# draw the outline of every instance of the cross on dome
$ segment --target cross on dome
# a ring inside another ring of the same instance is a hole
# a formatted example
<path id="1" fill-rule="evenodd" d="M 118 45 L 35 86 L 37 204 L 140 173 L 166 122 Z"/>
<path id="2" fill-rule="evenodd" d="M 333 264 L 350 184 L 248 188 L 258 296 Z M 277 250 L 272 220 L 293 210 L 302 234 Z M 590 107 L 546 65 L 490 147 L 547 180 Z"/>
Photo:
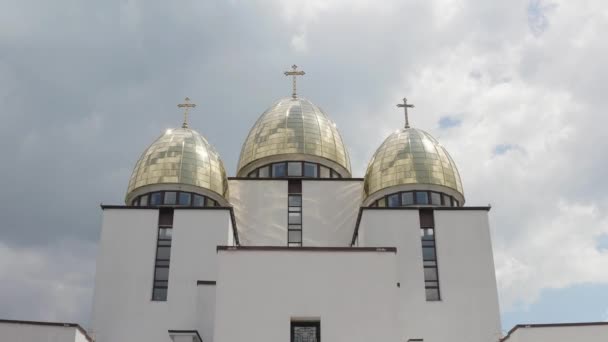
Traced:
<path id="1" fill-rule="evenodd" d="M 184 103 L 177 104 L 178 108 L 184 108 L 184 121 L 182 127 L 183 128 L 188 128 L 188 124 L 187 122 L 189 110 L 196 107 L 196 104 L 192 103 L 190 103 L 190 101 L 189 97 L 187 97 L 184 99 Z"/>
<path id="2" fill-rule="evenodd" d="M 293 76 L 293 89 L 292 96 L 293 98 L 297 98 L 296 87 L 296 81 L 297 76 L 301 76 L 305 75 L 305 72 L 303 71 L 298 71 L 297 68 L 298 68 L 296 64 L 292 65 L 292 71 L 285 71 L 284 74 L 286 76 Z"/>
<path id="3" fill-rule="evenodd" d="M 410 128 L 409 123 L 408 112 L 408 108 L 414 108 L 414 106 L 413 104 L 409 104 L 408 105 L 407 100 L 404 96 L 403 100 L 403 104 L 397 104 L 397 107 L 404 108 L 405 120 L 405 128 Z"/>

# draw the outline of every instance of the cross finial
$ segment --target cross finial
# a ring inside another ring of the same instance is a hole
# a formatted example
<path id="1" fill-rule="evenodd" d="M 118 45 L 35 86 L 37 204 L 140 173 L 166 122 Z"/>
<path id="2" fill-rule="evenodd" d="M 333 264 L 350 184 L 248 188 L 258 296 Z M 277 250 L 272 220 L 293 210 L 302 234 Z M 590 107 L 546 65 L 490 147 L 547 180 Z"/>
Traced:
<path id="1" fill-rule="evenodd" d="M 285 70 L 284 75 L 289 76 L 293 76 L 293 89 L 292 96 L 293 98 L 297 98 L 296 87 L 296 80 L 297 76 L 301 76 L 305 75 L 305 72 L 303 71 L 298 71 L 297 68 L 298 68 L 296 64 L 292 65 L 292 71 L 286 71 Z"/>
<path id="2" fill-rule="evenodd" d="M 188 118 L 188 114 L 190 109 L 196 107 L 196 104 L 192 103 L 190 103 L 190 101 L 189 97 L 187 97 L 184 99 L 184 103 L 178 104 L 178 108 L 184 108 L 184 121 L 182 127 L 184 128 L 188 128 L 188 121 L 187 123 Z"/>
<path id="3" fill-rule="evenodd" d="M 409 124 L 408 112 L 408 108 L 414 108 L 414 106 L 413 104 L 409 104 L 408 105 L 407 100 L 404 96 L 403 100 L 403 104 L 397 104 L 397 107 L 401 107 L 404 108 L 405 118 L 405 128 L 409 128 L 410 127 Z"/>

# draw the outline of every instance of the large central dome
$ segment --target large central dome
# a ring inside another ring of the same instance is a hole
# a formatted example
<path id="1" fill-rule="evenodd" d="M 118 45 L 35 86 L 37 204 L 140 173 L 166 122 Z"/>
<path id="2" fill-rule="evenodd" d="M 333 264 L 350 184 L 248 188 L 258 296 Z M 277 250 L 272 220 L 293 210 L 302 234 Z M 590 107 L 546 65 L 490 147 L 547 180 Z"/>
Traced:
<path id="1" fill-rule="evenodd" d="M 321 164 L 334 170 L 342 177 L 351 177 L 350 161 L 341 136 L 335 125 L 320 108 L 304 98 L 298 97 L 289 97 L 278 100 L 268 109 L 264 112 L 251 129 L 242 149 L 238 166 L 237 176 L 244 177 L 257 168 L 266 164 L 283 161 L 305 161 Z"/>

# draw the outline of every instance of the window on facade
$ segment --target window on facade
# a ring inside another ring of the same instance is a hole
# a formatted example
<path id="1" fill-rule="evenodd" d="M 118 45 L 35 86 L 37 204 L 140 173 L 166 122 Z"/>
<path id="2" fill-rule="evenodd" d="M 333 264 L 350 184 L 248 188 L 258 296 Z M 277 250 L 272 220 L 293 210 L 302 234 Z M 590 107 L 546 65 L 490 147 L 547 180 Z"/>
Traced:
<path id="1" fill-rule="evenodd" d="M 451 206 L 451 199 L 449 195 L 444 194 L 442 195 L 443 197 L 443 205 L 446 206 Z"/>
<path id="2" fill-rule="evenodd" d="M 156 193 L 152 193 L 150 197 L 150 205 L 155 206 L 162 204 L 162 193 L 158 192 Z"/>
<path id="3" fill-rule="evenodd" d="M 168 205 L 172 205 L 176 204 L 176 192 L 165 192 L 164 195 L 164 204 Z"/>
<path id="4" fill-rule="evenodd" d="M 288 167 L 288 176 L 302 177 L 302 163 L 300 162 L 289 162 L 287 163 Z"/>
<path id="5" fill-rule="evenodd" d="M 286 168 L 285 163 L 277 163 L 272 165 L 272 176 L 276 178 L 277 177 L 285 177 L 286 175 Z"/>
<path id="6" fill-rule="evenodd" d="M 190 206 L 191 204 L 191 193 L 181 192 L 179 194 L 179 205 Z"/>
<path id="7" fill-rule="evenodd" d="M 288 184 L 288 234 L 287 238 L 288 246 L 302 246 L 302 180 L 290 180 Z"/>
<path id="8" fill-rule="evenodd" d="M 415 191 L 416 204 L 422 204 L 420 205 L 429 204 L 428 193 L 429 192 L 423 191 L 417 191 L 416 193 Z"/>
<path id="9" fill-rule="evenodd" d="M 257 170 L 255 171 L 253 171 L 249 173 L 248 177 L 251 178 L 257 178 L 258 173 Z"/>
<path id="10" fill-rule="evenodd" d="M 441 199 L 441 193 L 431 192 L 431 204 L 434 205 L 438 205 L 438 206 L 442 204 Z"/>
<path id="11" fill-rule="evenodd" d="M 331 176 L 330 169 L 326 167 L 321 165 L 320 168 L 320 178 L 330 178 Z"/>
<path id="12" fill-rule="evenodd" d="M 152 296 L 152 301 L 166 301 L 169 277 L 169 271 L 172 237 L 173 215 L 173 209 L 168 209 L 164 208 L 159 210 L 158 232 L 156 253 L 153 285 Z"/>
<path id="13" fill-rule="evenodd" d="M 193 197 L 193 206 L 198 207 L 203 207 L 205 204 L 205 197 L 200 195 L 196 195 L 196 193 Z"/>
<path id="14" fill-rule="evenodd" d="M 139 206 L 147 206 L 148 204 L 148 195 L 142 195 L 140 198 L 139 202 Z"/>
<path id="15" fill-rule="evenodd" d="M 317 178 L 318 177 L 317 170 L 317 164 L 311 163 L 304 163 L 304 176 L 307 177 Z"/>
<path id="16" fill-rule="evenodd" d="M 258 177 L 261 178 L 266 178 L 270 177 L 270 166 L 264 166 L 259 169 Z"/>
<path id="17" fill-rule="evenodd" d="M 413 192 L 405 192 L 403 193 L 402 194 L 402 205 L 406 206 L 409 205 L 413 205 L 414 203 L 414 197 Z"/>
<path id="18" fill-rule="evenodd" d="M 436 247 L 434 229 L 434 216 L 432 210 L 420 210 L 419 212 L 421 231 L 421 240 L 422 250 L 425 287 L 426 301 L 436 301 L 440 300 L 438 269 Z"/>
<path id="19" fill-rule="evenodd" d="M 387 197 L 388 207 L 399 207 L 400 205 L 400 198 L 399 194 L 392 194 L 394 195 L 390 195 Z"/>
<path id="20" fill-rule="evenodd" d="M 291 321 L 291 342 L 320 342 L 320 321 Z"/>

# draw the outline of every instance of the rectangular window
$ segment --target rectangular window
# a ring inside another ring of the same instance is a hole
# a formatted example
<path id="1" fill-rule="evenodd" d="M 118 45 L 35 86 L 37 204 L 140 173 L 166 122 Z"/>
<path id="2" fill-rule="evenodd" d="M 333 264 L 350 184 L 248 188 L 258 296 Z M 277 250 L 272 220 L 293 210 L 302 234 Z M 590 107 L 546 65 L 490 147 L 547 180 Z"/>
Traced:
<path id="1" fill-rule="evenodd" d="M 205 203 L 205 197 L 204 197 L 200 195 L 196 195 L 196 193 L 193 197 L 193 206 L 198 207 L 203 207 Z"/>
<path id="2" fill-rule="evenodd" d="M 155 206 L 159 205 L 163 202 L 161 202 L 162 198 L 162 193 L 158 192 L 154 193 L 153 192 L 150 196 L 150 205 Z"/>
<path id="3" fill-rule="evenodd" d="M 405 192 L 403 193 L 402 194 L 402 205 L 406 206 L 409 205 L 413 205 L 414 203 L 414 197 L 413 192 Z"/>
<path id="4" fill-rule="evenodd" d="M 451 206 L 451 202 L 450 197 L 449 195 L 443 194 L 443 205 L 446 206 Z"/>
<path id="5" fill-rule="evenodd" d="M 304 163 L 304 176 L 307 177 L 317 178 L 317 164 L 311 163 Z"/>
<path id="6" fill-rule="evenodd" d="M 148 204 L 148 195 L 142 195 L 140 198 L 140 200 L 139 205 L 142 206 L 147 206 Z"/>
<path id="7" fill-rule="evenodd" d="M 158 231 L 157 244 L 155 262 L 154 278 L 153 282 L 152 301 L 167 301 L 167 295 L 169 276 L 169 270 L 171 250 L 172 235 L 173 217 L 174 212 L 173 209 L 159 209 Z"/>
<path id="8" fill-rule="evenodd" d="M 272 176 L 276 178 L 277 177 L 285 177 L 286 175 L 286 164 L 284 163 L 276 163 L 272 165 Z"/>
<path id="9" fill-rule="evenodd" d="M 191 193 L 181 192 L 179 194 L 179 205 L 188 206 L 192 205 L 191 204 Z"/>
<path id="10" fill-rule="evenodd" d="M 288 185 L 288 225 L 287 242 L 288 246 L 302 246 L 303 237 L 302 236 L 302 180 L 289 180 Z"/>
<path id="11" fill-rule="evenodd" d="M 330 174 L 330 169 L 324 166 L 320 166 L 320 178 L 330 178 L 331 172 Z"/>
<path id="12" fill-rule="evenodd" d="M 302 163 L 300 162 L 288 162 L 288 176 L 294 176 L 301 177 L 302 175 Z"/>
<path id="13" fill-rule="evenodd" d="M 436 205 L 441 205 L 441 193 L 431 192 L 431 204 Z"/>
<path id="14" fill-rule="evenodd" d="M 422 205 L 429 204 L 428 194 L 429 193 L 425 191 L 425 192 L 418 191 L 414 194 L 416 194 L 416 204 Z"/>
<path id="15" fill-rule="evenodd" d="M 425 285 L 425 295 L 427 301 L 440 301 L 439 279 L 437 263 L 437 258 L 434 225 L 434 212 L 431 210 L 420 210 L 419 212 L 421 233 L 421 239 L 423 262 L 423 270 Z"/>
<path id="16" fill-rule="evenodd" d="M 164 195 L 164 204 L 168 205 L 172 205 L 176 204 L 176 192 L 165 192 Z"/>
<path id="17" fill-rule="evenodd" d="M 257 178 L 257 170 L 255 171 L 253 171 L 249 173 L 248 177 L 251 178 Z"/>
<path id="18" fill-rule="evenodd" d="M 265 167 L 261 167 L 258 171 L 259 172 L 258 175 L 259 178 L 269 178 L 270 176 L 270 167 L 268 166 L 263 166 Z"/>
<path id="19" fill-rule="evenodd" d="M 320 321 L 291 321 L 291 342 L 320 342 Z"/>
<path id="20" fill-rule="evenodd" d="M 392 194 L 394 195 L 390 195 L 387 197 L 388 203 L 388 207 L 399 207 L 400 205 L 400 198 L 399 194 Z"/>

